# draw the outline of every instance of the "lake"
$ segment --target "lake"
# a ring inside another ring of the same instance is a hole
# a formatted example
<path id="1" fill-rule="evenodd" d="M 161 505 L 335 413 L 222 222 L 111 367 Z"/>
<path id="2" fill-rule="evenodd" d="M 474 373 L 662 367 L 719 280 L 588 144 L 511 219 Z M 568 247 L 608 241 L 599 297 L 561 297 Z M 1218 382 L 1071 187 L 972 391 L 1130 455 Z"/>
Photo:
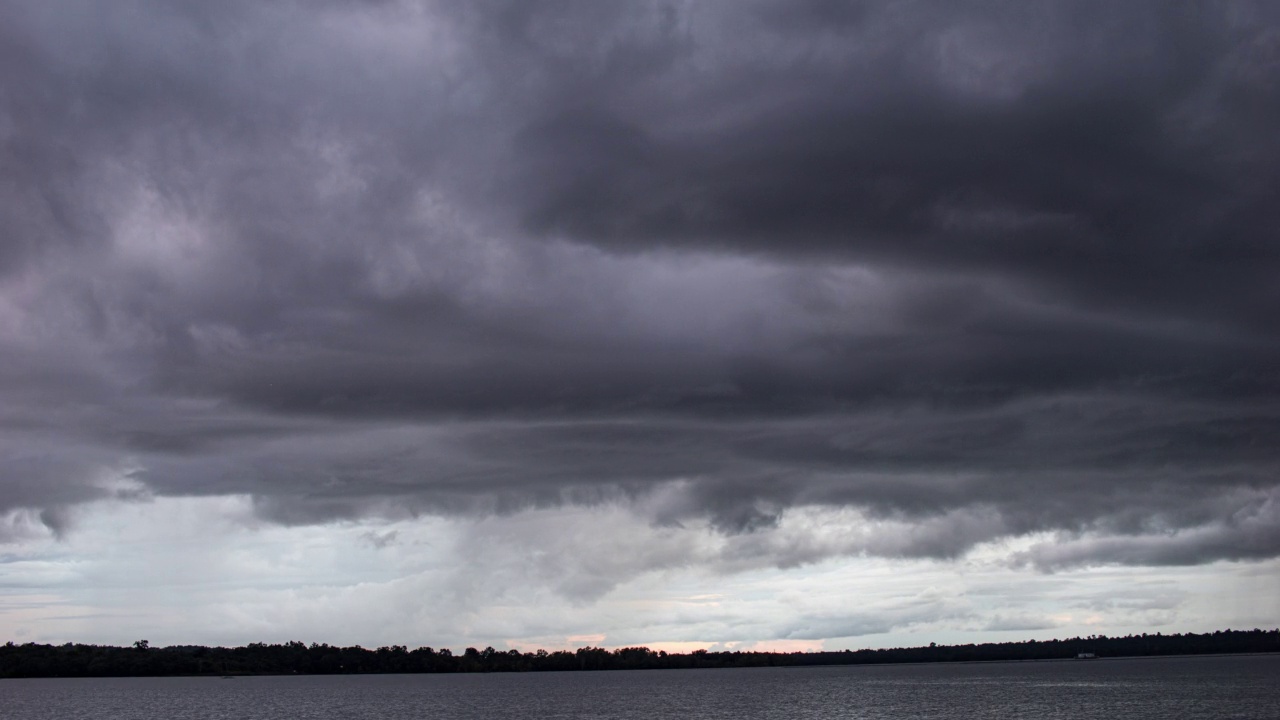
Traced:
<path id="1" fill-rule="evenodd" d="M 237 720 L 360 719 L 532 720 L 536 718 L 647 720 L 685 719 L 928 718 L 976 720 L 989 718 L 1280 719 L 1280 655 L 1121 659 L 1012 663 L 454 675 L 282 676 L 215 678 L 0 679 L 0 715 L 9 720 L 104 720 L 233 718 Z"/>

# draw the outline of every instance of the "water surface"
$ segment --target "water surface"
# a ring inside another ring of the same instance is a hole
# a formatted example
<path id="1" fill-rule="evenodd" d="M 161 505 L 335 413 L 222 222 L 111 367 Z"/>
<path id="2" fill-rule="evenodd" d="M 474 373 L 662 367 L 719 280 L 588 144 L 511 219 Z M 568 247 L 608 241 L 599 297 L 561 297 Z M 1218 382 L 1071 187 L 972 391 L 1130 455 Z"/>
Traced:
<path id="1" fill-rule="evenodd" d="M 0 715 L 9 720 L 117 719 L 122 720 L 233 718 L 237 720 L 344 719 L 536 720 L 546 718 L 567 719 L 672 720 L 937 718 L 973 720 L 987 718 L 1077 718 L 1272 720 L 1280 717 L 1280 656 L 1233 656 L 1225 657 L 1106 659 L 1089 661 L 701 670 L 630 671 L 467 675 L 291 676 L 220 678 L 0 679 Z"/>

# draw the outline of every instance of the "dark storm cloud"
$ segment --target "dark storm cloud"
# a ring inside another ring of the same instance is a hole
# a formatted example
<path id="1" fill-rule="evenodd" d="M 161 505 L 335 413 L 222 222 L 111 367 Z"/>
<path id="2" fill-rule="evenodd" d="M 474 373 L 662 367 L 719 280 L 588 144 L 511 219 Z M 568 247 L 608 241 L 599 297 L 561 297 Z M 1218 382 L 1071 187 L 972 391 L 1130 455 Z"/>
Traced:
<path id="1" fill-rule="evenodd" d="M 1057 5 L 962 5 L 912 17 L 901 4 L 868 10 L 858 24 L 795 27 L 762 19 L 735 28 L 726 63 L 707 71 L 705 97 L 645 95 L 651 106 L 633 111 L 631 88 L 660 82 L 625 65 L 574 106 L 548 108 L 549 117 L 531 123 L 516 145 L 532 167 L 524 221 L 535 231 L 621 247 L 710 245 L 769 253 L 990 270 L 1045 284 L 1079 301 L 1266 325 L 1258 310 L 1276 302 L 1271 276 L 1278 256 L 1268 230 L 1275 225 L 1277 144 L 1269 128 L 1278 106 L 1275 19 L 1265 6 Z M 678 122 L 683 117 L 725 118 L 719 122 Z M 741 45 L 776 51 L 752 54 Z"/>
<path id="2" fill-rule="evenodd" d="M 898 530 L 836 546 L 808 540 L 755 548 L 780 565 L 808 562 L 838 551 L 953 558 L 982 540 L 1051 530 L 1064 540 L 1028 551 L 1025 561 L 1047 568 L 1092 562 L 1185 563 L 1275 556 L 1280 424 L 1277 319 L 1280 33 L 1272 5 L 958 3 L 927 10 L 908 3 L 695 4 L 479 3 L 462 9 L 399 2 L 102 4 L 0 4 L 0 353 L 1 511 L 46 510 L 48 527 L 62 533 L 67 505 L 132 494 L 251 494 L 261 516 L 285 523 L 321 522 L 369 513 L 504 513 L 563 504 L 628 503 L 659 526 L 708 520 L 719 532 L 767 535 L 800 506 L 854 507 Z"/>

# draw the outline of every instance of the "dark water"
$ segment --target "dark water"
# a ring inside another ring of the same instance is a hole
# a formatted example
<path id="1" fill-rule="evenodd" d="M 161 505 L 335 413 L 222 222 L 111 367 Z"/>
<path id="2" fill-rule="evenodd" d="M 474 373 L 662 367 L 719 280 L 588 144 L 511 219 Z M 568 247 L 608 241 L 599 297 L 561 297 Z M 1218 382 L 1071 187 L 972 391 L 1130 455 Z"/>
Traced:
<path id="1" fill-rule="evenodd" d="M 357 718 L 479 720 L 533 720 L 537 718 L 614 718 L 632 720 L 775 718 L 791 720 L 806 718 L 1036 718 L 1280 719 L 1280 655 L 988 664 L 468 675 L 426 675 L 301 677 L 69 679 L 0 680 L 0 716 L 7 720 L 92 718 L 96 720 L 227 718 L 250 720 Z"/>

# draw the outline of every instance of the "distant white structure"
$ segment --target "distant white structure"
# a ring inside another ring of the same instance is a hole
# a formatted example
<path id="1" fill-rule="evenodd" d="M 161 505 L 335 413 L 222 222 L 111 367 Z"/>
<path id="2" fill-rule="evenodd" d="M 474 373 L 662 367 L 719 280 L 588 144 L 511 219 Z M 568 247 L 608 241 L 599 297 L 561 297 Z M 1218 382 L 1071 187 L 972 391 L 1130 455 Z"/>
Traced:
<path id="1" fill-rule="evenodd" d="M 1095 653 L 1087 652 L 1082 652 L 1077 654 L 1076 659 L 1096 659 L 1097 657 Z"/>

